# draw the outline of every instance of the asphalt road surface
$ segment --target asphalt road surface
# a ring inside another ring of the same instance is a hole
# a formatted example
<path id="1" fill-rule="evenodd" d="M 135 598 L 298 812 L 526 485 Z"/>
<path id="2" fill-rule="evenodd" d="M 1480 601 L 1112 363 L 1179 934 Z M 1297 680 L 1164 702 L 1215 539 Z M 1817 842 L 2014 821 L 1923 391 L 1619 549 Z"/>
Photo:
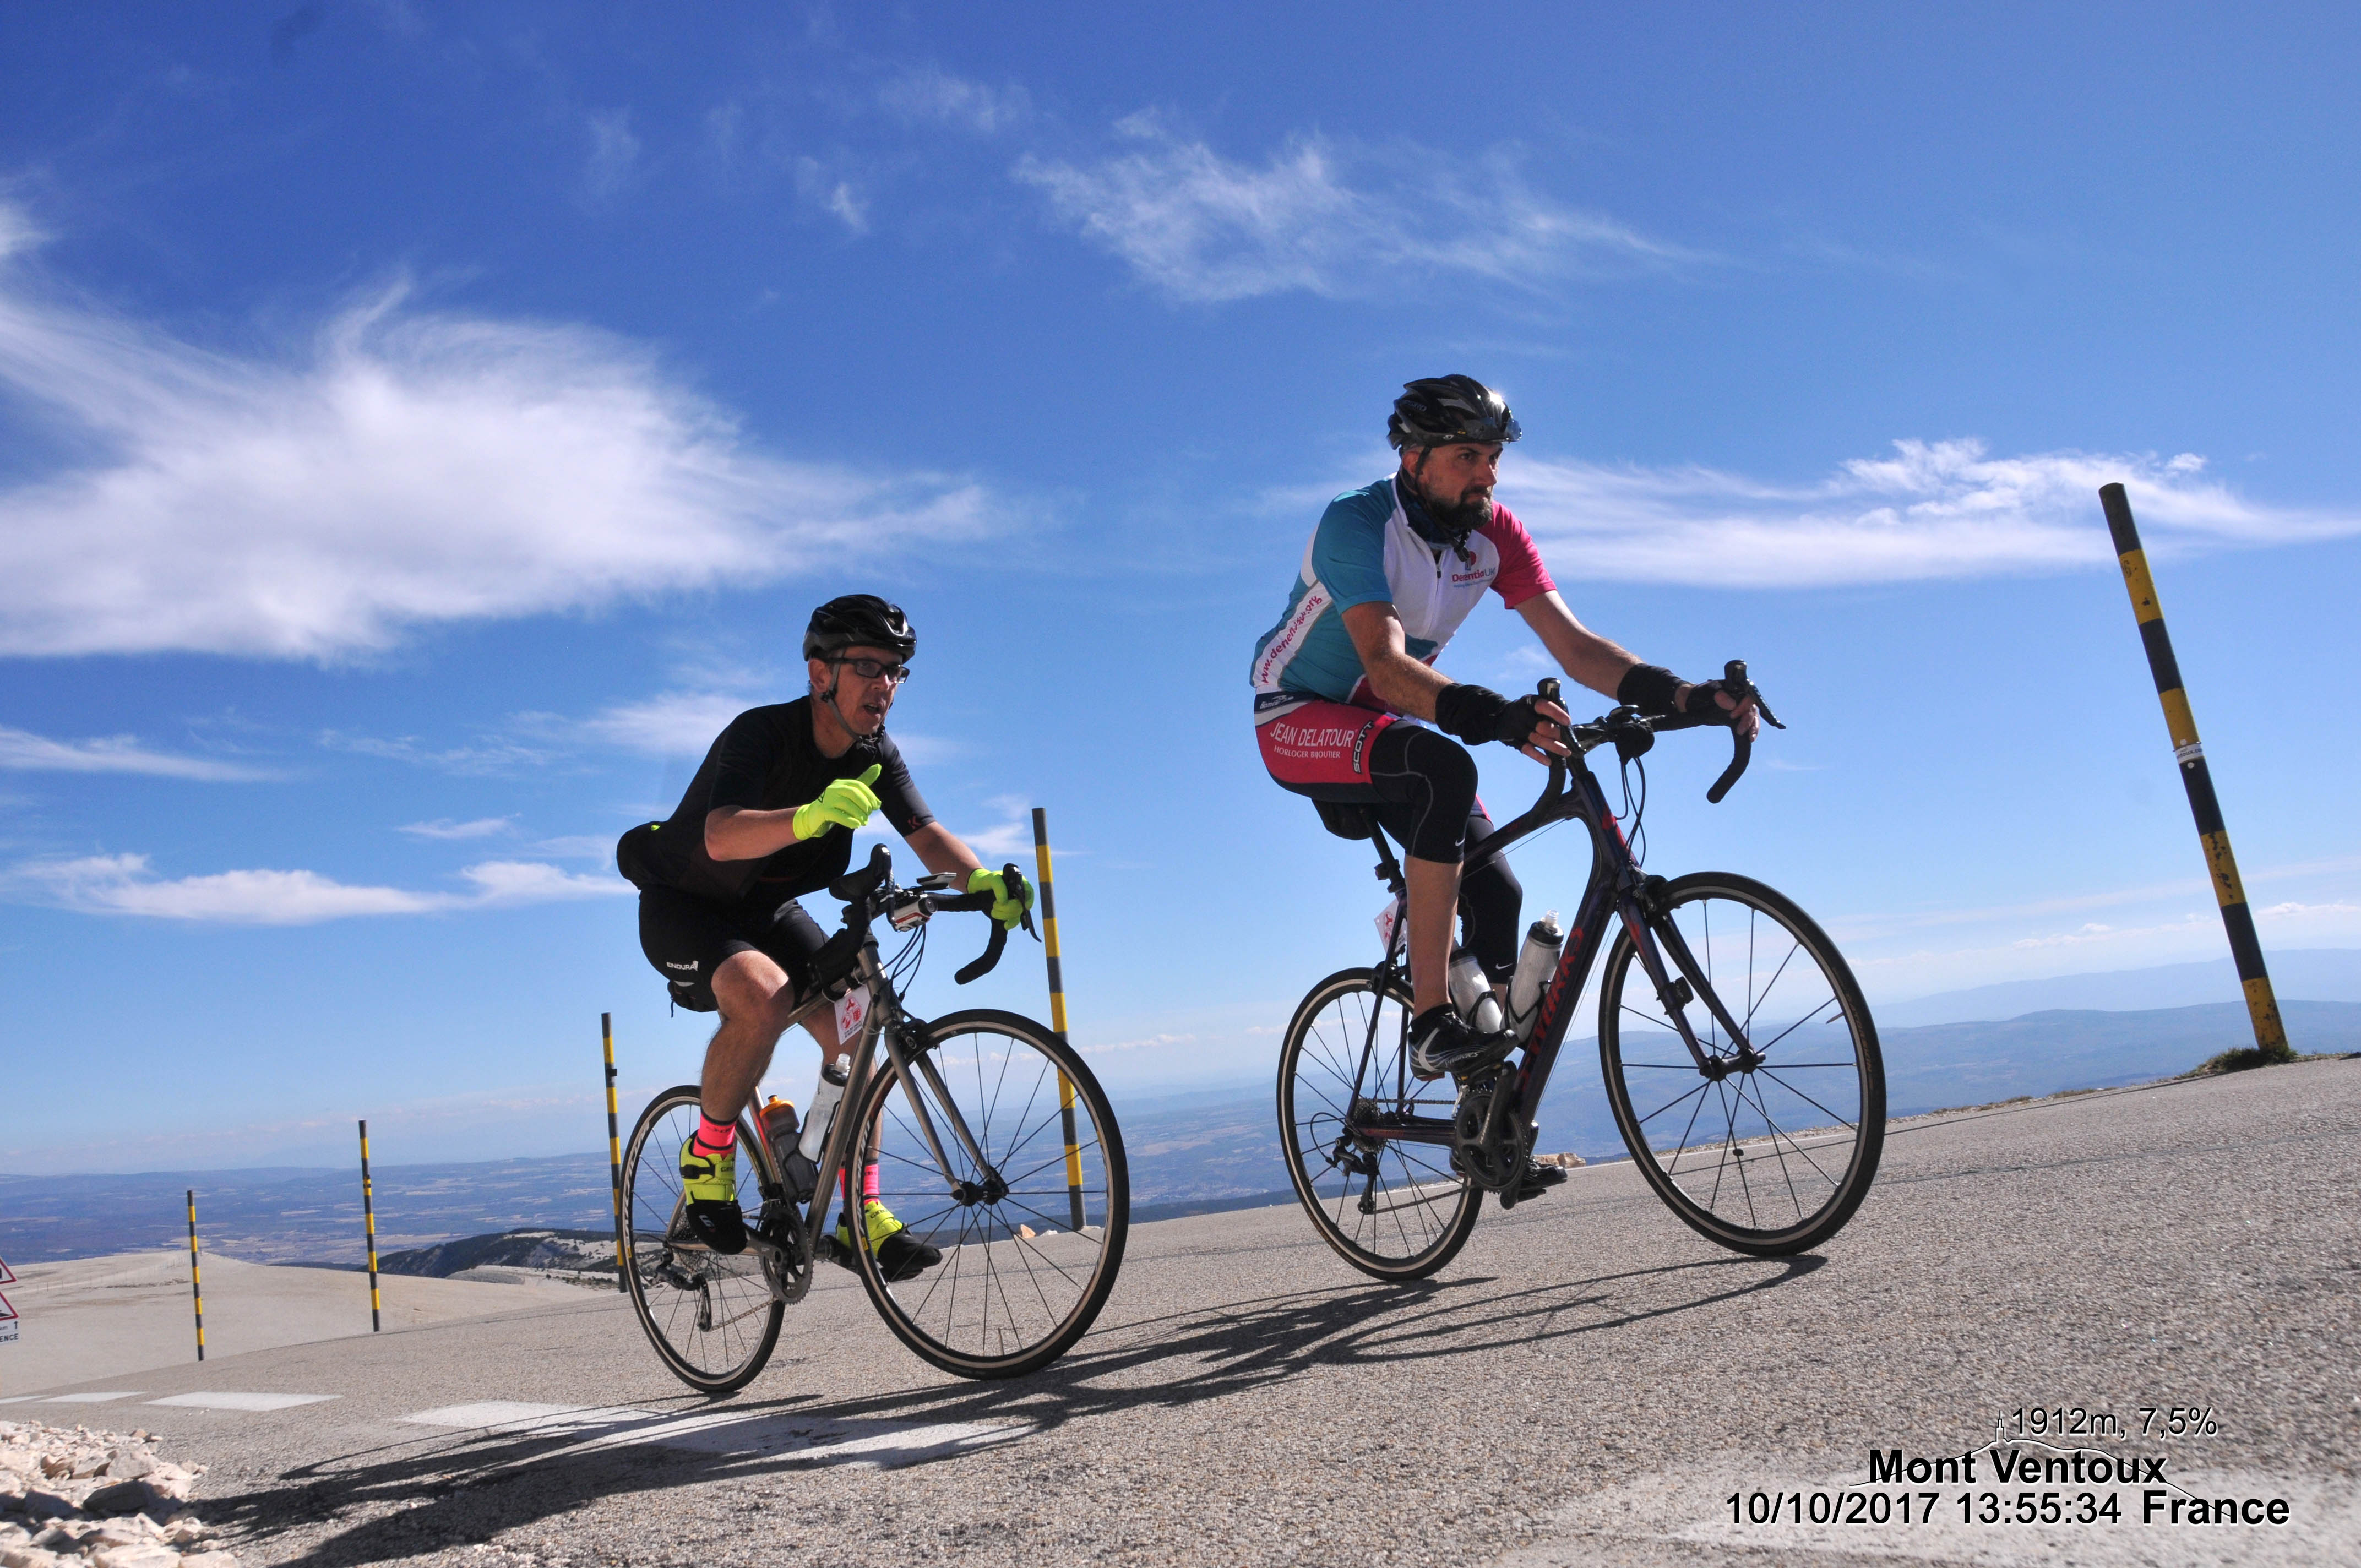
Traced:
<path id="1" fill-rule="evenodd" d="M 970 1385 L 934 1373 L 893 1341 L 850 1276 L 829 1278 L 792 1315 L 772 1368 L 735 1399 L 708 1405 L 670 1381 L 619 1298 L 251 1354 L 105 1383 L 106 1401 L 13 1404 L 0 1414 L 162 1432 L 170 1458 L 212 1464 L 197 1501 L 247 1562 L 336 1565 L 428 1560 L 475 1565 L 976 1563 L 1620 1564 L 1951 1563 L 2361 1563 L 2361 1061 L 2340 1060 L 1902 1124 L 1890 1139 L 1879 1184 L 1850 1227 L 1816 1256 L 1763 1261 L 1722 1254 L 1671 1219 L 1626 1166 L 1599 1166 L 1509 1216 L 1488 1210 L 1467 1250 L 1438 1280 L 1378 1287 L 1334 1260 L 1292 1208 L 1249 1211 L 1140 1226 L 1102 1325 L 1057 1367 L 1018 1384 Z M 2161 1465 L 2135 1485 L 2004 1484 L 1989 1442 L 2077 1409 L 2113 1423 L 2052 1446 Z M 1974 1483 L 1868 1485 L 1872 1453 L 1975 1458 Z M 2147 1496 L 2251 1502 L 2259 1524 L 2171 1524 Z M 148 1403 L 187 1394 L 244 1408 Z M 2068 1519 L 2039 1522 L 2046 1490 Z"/>

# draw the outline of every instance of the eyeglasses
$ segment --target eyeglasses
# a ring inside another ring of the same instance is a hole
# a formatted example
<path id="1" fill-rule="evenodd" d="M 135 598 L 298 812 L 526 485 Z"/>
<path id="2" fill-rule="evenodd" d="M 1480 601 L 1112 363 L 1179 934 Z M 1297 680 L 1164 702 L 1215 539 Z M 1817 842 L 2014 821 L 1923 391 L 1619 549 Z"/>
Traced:
<path id="1" fill-rule="evenodd" d="M 907 680 L 912 673 L 906 664 L 888 664 L 867 657 L 829 659 L 828 663 L 840 666 L 848 666 L 862 679 L 873 681 L 884 680 L 898 685 Z"/>

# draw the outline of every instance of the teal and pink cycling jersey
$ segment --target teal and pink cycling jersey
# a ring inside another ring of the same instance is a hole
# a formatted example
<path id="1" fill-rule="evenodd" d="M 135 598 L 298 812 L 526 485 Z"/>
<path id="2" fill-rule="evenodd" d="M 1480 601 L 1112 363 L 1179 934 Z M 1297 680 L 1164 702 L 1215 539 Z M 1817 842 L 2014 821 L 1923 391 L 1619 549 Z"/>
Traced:
<path id="1" fill-rule="evenodd" d="M 1284 616 L 1257 642 L 1252 667 L 1257 726 L 1264 725 L 1302 705 L 1324 699 L 1367 708 L 1384 707 L 1368 688 L 1364 669 L 1342 619 L 1344 610 L 1364 603 L 1390 602 L 1404 628 L 1409 655 L 1430 664 L 1488 588 L 1512 609 L 1554 587 L 1529 534 L 1511 512 L 1496 503 L 1490 521 L 1466 537 L 1466 555 L 1424 535 L 1412 522 L 1390 477 L 1333 499 L 1312 536 Z"/>

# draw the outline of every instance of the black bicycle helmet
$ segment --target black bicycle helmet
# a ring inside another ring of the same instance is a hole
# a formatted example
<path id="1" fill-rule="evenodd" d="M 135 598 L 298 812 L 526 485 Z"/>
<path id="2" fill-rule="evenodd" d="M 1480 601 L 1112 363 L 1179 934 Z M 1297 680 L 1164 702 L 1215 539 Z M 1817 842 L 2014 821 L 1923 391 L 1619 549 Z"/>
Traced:
<path id="1" fill-rule="evenodd" d="M 1389 420 L 1389 439 L 1395 448 L 1429 447 L 1462 443 L 1511 443 L 1521 438 L 1521 428 L 1499 394 L 1470 377 L 1455 375 L 1408 382 Z"/>
<path id="2" fill-rule="evenodd" d="M 851 645 L 887 649 L 905 661 L 915 655 L 916 637 L 901 608 L 871 594 L 851 594 L 831 599 L 813 611 L 802 643 L 806 659 L 828 657 Z"/>

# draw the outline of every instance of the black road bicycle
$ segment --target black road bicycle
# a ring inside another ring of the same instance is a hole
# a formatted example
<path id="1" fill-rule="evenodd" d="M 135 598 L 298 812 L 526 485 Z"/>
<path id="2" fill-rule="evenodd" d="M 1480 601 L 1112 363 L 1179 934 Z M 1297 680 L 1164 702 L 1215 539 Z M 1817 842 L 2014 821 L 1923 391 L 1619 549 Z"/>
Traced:
<path id="1" fill-rule="evenodd" d="M 1379 965 L 1342 970 L 1318 982 L 1299 1006 L 1284 1036 L 1277 1090 L 1281 1138 L 1293 1185 L 1323 1238 L 1353 1266 L 1379 1279 L 1419 1279 L 1445 1265 L 1467 1240 L 1488 1190 L 1513 1207 L 1532 1149 L 1535 1114 L 1595 959 L 1608 946 L 1597 1028 L 1605 1088 L 1621 1136 L 1642 1175 L 1681 1221 L 1738 1253 L 1786 1256 L 1827 1241 L 1850 1220 L 1875 1177 L 1885 1120 L 1883 1073 L 1872 1020 L 1850 970 L 1826 934 L 1794 903 L 1761 883 L 1724 872 L 1645 875 L 1586 756 L 1605 744 L 1631 764 L 1665 731 L 1717 722 L 1702 716 L 1646 717 L 1620 707 L 1568 733 L 1573 757 L 1554 761 L 1537 804 L 1471 852 L 1469 870 L 1541 829 L 1571 819 L 1589 828 L 1594 865 L 1555 969 L 1528 1020 L 1521 1059 L 1426 1083 L 1410 1073 L 1406 919 L 1395 919 Z M 1403 874 L 1371 809 L 1356 808 L 1360 827 L 1377 847 L 1379 877 L 1402 899 Z M 1733 730 L 1733 760 L 1707 795 L 1718 804 L 1746 768 L 1752 741 Z M 1725 680 L 1734 694 L 1760 697 L 1734 660 Z M 1554 679 L 1540 682 L 1539 697 L 1558 700 Z"/>
<path id="2" fill-rule="evenodd" d="M 967 1010 L 928 1022 L 906 1012 L 900 994 L 923 958 L 925 923 L 937 912 L 990 910 L 992 894 L 950 893 L 947 876 L 897 887 L 882 845 L 865 868 L 838 880 L 829 891 L 847 905 L 844 926 L 815 959 L 815 993 L 792 1022 L 830 1006 L 852 986 L 866 987 L 867 1016 L 843 1044 L 851 1069 L 820 1156 L 796 1184 L 792 1144 L 774 1149 L 751 1117 L 738 1119 L 741 1190 L 760 1193 L 744 1253 L 724 1256 L 700 1245 L 686 1228 L 678 1160 L 700 1117 L 697 1084 L 661 1092 L 638 1118 L 623 1160 L 626 1281 L 640 1320 L 659 1355 L 686 1384 L 715 1396 L 738 1389 L 760 1372 L 776 1343 L 786 1306 L 802 1300 L 836 1243 L 822 1231 L 840 1190 L 857 1216 L 861 1167 L 878 1165 L 879 1193 L 914 1237 L 941 1249 L 941 1262 L 910 1278 L 890 1277 L 854 1218 L 851 1259 L 878 1312 L 909 1349 L 942 1369 L 978 1379 L 1020 1376 L 1050 1363 L 1085 1333 L 1113 1289 L 1129 1224 L 1127 1169 L 1119 1130 L 1103 1091 L 1079 1055 L 1059 1036 L 1032 1020 L 997 1010 Z M 1005 946 L 1006 929 L 994 922 L 985 952 L 956 973 L 962 985 L 994 967 Z M 880 916 L 911 938 L 884 962 L 870 925 Z M 1024 883 L 1013 864 L 1003 872 L 1013 890 Z"/>

